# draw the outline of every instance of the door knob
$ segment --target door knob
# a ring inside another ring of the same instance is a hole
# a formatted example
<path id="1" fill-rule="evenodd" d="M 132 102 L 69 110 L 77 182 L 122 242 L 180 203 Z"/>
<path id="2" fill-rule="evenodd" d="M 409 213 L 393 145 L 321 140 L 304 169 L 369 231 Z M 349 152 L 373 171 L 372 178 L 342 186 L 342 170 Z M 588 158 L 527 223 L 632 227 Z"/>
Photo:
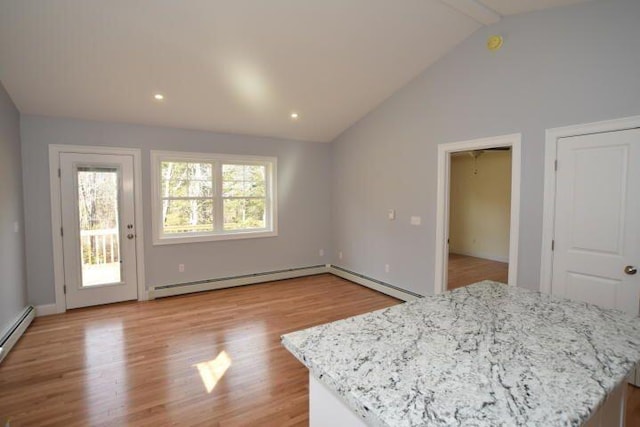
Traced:
<path id="1" fill-rule="evenodd" d="M 134 234 L 130 233 L 128 235 L 127 233 L 127 238 L 131 240 L 132 239 L 134 238 Z"/>
<path id="2" fill-rule="evenodd" d="M 631 266 L 629 265 L 624 268 L 624 272 L 629 275 L 634 275 L 637 273 L 637 269 L 635 266 Z"/>

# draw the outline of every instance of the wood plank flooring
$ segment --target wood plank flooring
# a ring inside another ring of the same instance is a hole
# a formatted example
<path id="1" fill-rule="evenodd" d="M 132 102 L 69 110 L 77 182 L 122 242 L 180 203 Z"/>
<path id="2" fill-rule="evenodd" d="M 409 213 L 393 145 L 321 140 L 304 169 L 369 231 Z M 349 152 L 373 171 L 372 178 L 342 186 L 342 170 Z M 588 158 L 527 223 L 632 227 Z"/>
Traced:
<path id="1" fill-rule="evenodd" d="M 398 300 L 330 275 L 323 275 L 163 299 L 141 303 L 133 302 L 70 311 L 66 314 L 37 318 L 0 367 L 0 419 L 8 415 L 12 426 L 131 425 L 286 426 L 308 425 L 308 388 L 307 369 L 280 345 L 280 334 L 394 305 Z M 215 385 L 209 394 L 200 374 L 200 368 L 207 380 Z M 223 374 L 223 366 L 213 361 L 225 361 L 226 354 L 232 363 Z"/>
<path id="2" fill-rule="evenodd" d="M 70 311 L 66 314 L 37 318 L 0 367 L 0 420 L 9 416 L 12 426 L 125 426 L 201 425 L 207 426 L 308 426 L 308 395 L 307 370 L 280 345 L 280 334 L 397 304 L 397 300 L 330 275 L 322 275 L 144 302 L 133 302 Z M 640 391 L 630 387 L 628 426 L 640 426 Z"/>
<path id="3" fill-rule="evenodd" d="M 508 279 L 508 263 L 499 262 L 491 260 L 452 253 L 450 252 L 448 266 L 448 278 L 447 289 L 451 290 L 484 280 L 490 280 L 507 283 Z"/>

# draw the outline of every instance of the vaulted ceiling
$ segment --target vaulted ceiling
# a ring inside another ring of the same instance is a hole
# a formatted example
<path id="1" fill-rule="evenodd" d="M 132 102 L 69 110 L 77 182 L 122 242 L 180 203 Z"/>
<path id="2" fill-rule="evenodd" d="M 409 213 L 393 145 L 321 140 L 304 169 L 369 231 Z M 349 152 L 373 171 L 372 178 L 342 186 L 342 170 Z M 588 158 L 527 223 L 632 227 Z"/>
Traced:
<path id="1" fill-rule="evenodd" d="M 584 1 L 578 0 L 183 0 L 0 0 L 0 78 L 21 113 L 168 126 L 328 142 L 480 27 L 501 20 L 501 16 Z M 154 100 L 154 94 L 164 94 L 164 101 Z M 300 114 L 297 119 L 290 118 L 293 112 Z"/>

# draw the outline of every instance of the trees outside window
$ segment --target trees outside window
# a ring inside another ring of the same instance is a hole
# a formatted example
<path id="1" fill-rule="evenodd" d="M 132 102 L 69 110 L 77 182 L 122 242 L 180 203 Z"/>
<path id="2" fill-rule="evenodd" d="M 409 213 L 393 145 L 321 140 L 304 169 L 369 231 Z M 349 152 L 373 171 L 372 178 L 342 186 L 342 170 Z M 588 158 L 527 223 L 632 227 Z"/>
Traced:
<path id="1" fill-rule="evenodd" d="M 152 171 L 154 190 L 154 243 L 158 244 L 254 237 L 263 237 L 276 235 L 275 219 L 275 168 L 276 162 L 274 158 L 228 156 L 186 153 L 152 152 Z"/>

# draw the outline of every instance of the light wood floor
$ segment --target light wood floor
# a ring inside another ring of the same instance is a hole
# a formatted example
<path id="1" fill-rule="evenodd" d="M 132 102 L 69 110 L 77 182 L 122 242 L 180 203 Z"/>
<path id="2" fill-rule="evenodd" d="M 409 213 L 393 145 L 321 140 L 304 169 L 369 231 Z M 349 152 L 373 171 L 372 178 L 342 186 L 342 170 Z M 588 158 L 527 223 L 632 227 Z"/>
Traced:
<path id="1" fill-rule="evenodd" d="M 484 280 L 490 280 L 507 283 L 508 279 L 508 264 L 491 260 L 450 253 L 448 264 L 448 280 L 447 289 L 451 290 Z"/>
<path id="2" fill-rule="evenodd" d="M 143 303 L 133 302 L 71 311 L 62 315 L 37 318 L 0 367 L 0 421 L 7 415 L 11 420 L 11 426 L 140 425 L 267 426 L 308 426 L 308 397 L 307 370 L 280 345 L 280 334 L 397 304 L 397 300 L 330 275 L 317 276 L 169 298 Z M 628 426 L 640 426 L 640 390 L 631 388 Z M 225 354 L 232 362 L 225 373 L 224 369 Z M 207 374 L 208 384 L 203 383 L 200 371 Z M 213 387 L 208 394 L 206 386 Z"/>
<path id="3" fill-rule="evenodd" d="M 308 370 L 280 345 L 280 334 L 394 305 L 398 300 L 329 275 L 311 277 L 163 299 L 141 303 L 133 302 L 70 311 L 66 314 L 37 318 L 0 367 L 0 419 L 9 415 L 12 426 L 128 425 L 287 426 L 308 424 Z M 198 368 L 198 364 L 213 383 L 220 372 L 214 361 L 224 351 L 232 363 L 208 394 Z"/>

